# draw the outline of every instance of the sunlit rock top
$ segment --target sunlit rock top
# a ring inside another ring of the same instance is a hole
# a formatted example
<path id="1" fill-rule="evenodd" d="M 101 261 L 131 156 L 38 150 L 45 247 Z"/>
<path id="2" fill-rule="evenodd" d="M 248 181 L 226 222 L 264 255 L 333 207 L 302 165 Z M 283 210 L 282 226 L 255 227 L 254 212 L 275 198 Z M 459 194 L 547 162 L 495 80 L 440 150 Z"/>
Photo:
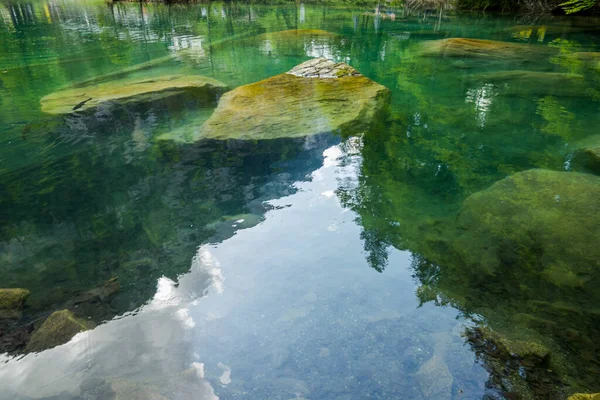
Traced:
<path id="1" fill-rule="evenodd" d="M 346 76 L 362 76 L 359 72 L 347 64 L 342 62 L 336 63 L 325 58 L 315 58 L 298 65 L 286 73 L 300 77 L 313 78 L 338 78 Z"/>

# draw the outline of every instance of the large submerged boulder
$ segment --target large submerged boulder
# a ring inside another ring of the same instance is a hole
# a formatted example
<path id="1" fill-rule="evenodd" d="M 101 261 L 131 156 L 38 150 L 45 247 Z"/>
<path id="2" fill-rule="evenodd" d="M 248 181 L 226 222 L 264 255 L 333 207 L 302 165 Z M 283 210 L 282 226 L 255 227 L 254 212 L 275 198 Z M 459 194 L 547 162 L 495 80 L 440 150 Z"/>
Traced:
<path id="1" fill-rule="evenodd" d="M 518 173 L 494 184 L 490 188 L 474 194 L 465 200 L 457 221 L 461 233 L 455 242 L 456 247 L 466 264 L 491 274 L 506 274 L 508 269 L 520 269 L 512 272 L 524 276 L 539 277 L 559 287 L 579 288 L 588 287 L 599 280 L 600 252 L 596 239 L 600 233 L 600 177 L 590 174 L 535 169 Z"/>
<path id="2" fill-rule="evenodd" d="M 201 128 L 201 137 L 216 139 L 271 139 L 287 137 L 300 137 L 329 132 L 353 133 L 369 127 L 378 111 L 384 107 L 390 95 L 388 89 L 362 75 L 347 64 L 334 62 L 323 58 L 317 58 L 299 65 L 286 73 L 251 84 L 239 87 L 227 93 L 222 97 L 216 110 Z"/>
<path id="3" fill-rule="evenodd" d="M 93 328 L 93 324 L 85 320 L 78 318 L 70 311 L 66 310 L 57 311 L 51 314 L 37 330 L 32 334 L 31 339 L 26 348 L 26 352 L 38 352 L 69 342 L 73 336 L 80 332 Z"/>
<path id="4" fill-rule="evenodd" d="M 496 85 L 499 93 L 507 95 L 549 95 L 564 96 L 581 97 L 587 87 L 583 76 L 578 74 L 520 70 L 509 70 L 507 71 L 497 71 L 473 75 L 469 78 L 474 81 Z"/>
<path id="5" fill-rule="evenodd" d="M 555 53 L 555 49 L 549 48 L 545 46 L 539 46 L 517 43 L 481 39 L 459 38 L 449 38 L 447 39 L 435 40 L 423 42 L 420 55 L 424 56 L 443 57 L 452 57 L 473 58 L 495 60 L 518 60 L 523 61 L 535 59 L 541 55 L 546 54 Z"/>
<path id="6" fill-rule="evenodd" d="M 104 103 L 115 102 L 122 104 L 140 103 L 159 100 L 169 97 L 183 94 L 198 95 L 214 97 L 226 90 L 226 85 L 214 79 L 198 75 L 168 75 L 139 79 L 115 80 L 90 86 L 76 87 L 63 90 L 48 95 L 41 99 L 42 111 L 51 114 L 67 114 L 77 111 L 83 111 L 93 109 Z"/>
<path id="7" fill-rule="evenodd" d="M 18 318 L 21 314 L 22 309 L 25 301 L 30 294 L 28 290 L 20 288 L 9 288 L 7 289 L 0 289 L 0 319 L 5 318 Z"/>

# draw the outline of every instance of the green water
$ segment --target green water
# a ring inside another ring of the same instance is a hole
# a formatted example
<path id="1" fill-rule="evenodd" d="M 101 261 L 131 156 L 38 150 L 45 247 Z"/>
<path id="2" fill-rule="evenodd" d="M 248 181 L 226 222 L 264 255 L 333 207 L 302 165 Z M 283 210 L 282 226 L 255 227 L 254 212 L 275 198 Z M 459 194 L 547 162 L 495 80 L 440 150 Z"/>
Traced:
<path id="1" fill-rule="evenodd" d="M 27 288 L 31 293 L 19 317 L 0 319 L 0 399 L 110 399 L 114 398 L 223 399 L 565 399 L 573 392 L 600 392 L 600 266 L 597 262 L 599 163 L 586 149 L 600 149 L 600 21 L 575 17 L 467 15 L 385 8 L 293 4 L 274 6 L 228 3 L 181 5 L 54 1 L 0 3 L 0 288 Z M 391 90 L 391 102 L 369 131 L 256 141 L 202 140 L 197 134 L 218 103 L 218 96 L 174 97 L 57 116 L 41 112 L 40 99 L 61 89 L 181 74 L 210 76 L 233 88 L 280 74 L 315 56 L 345 62 Z M 61 346 L 24 355 L 31 335 L 53 311 L 68 309 L 98 326 Z M 506 50 L 485 48 L 458 54 L 430 50 L 446 38 L 488 39 L 522 45 Z M 277 32 L 295 29 L 328 31 L 285 35 Z M 108 282 L 116 277 L 118 290 Z"/>

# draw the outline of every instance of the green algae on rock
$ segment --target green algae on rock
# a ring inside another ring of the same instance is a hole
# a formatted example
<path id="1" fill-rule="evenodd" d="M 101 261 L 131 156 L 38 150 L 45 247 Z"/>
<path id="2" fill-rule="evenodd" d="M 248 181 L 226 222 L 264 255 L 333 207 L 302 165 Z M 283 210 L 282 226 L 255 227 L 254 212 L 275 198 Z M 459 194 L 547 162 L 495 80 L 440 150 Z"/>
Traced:
<path id="1" fill-rule="evenodd" d="M 423 42 L 420 55 L 424 56 L 443 57 L 457 57 L 474 58 L 494 60 L 530 60 L 550 51 L 554 52 L 554 50 L 546 47 L 516 43 L 481 39 L 459 38 L 450 38 Z"/>
<path id="2" fill-rule="evenodd" d="M 266 39 L 285 40 L 294 39 L 300 37 L 335 37 L 340 36 L 334 33 L 323 30 L 317 29 L 292 29 L 286 30 L 273 32 L 269 32 L 256 36 L 256 38 L 261 39 Z"/>
<path id="3" fill-rule="evenodd" d="M 0 318 L 18 318 L 21 314 L 22 309 L 25 301 L 30 294 L 28 290 L 20 288 L 9 288 L 5 289 L 0 289 Z"/>
<path id="4" fill-rule="evenodd" d="M 575 163 L 591 170 L 596 173 L 600 172 L 600 135 L 592 135 L 577 142 L 572 146 Z"/>
<path id="5" fill-rule="evenodd" d="M 36 331 L 32 334 L 31 339 L 26 348 L 26 352 L 37 352 L 52 348 L 59 345 L 66 343 L 74 336 L 80 332 L 93 328 L 93 324 L 82 319 L 76 318 L 74 314 L 70 311 L 65 309 L 52 313 Z"/>
<path id="6" fill-rule="evenodd" d="M 140 79 L 111 81 L 91 86 L 79 87 L 62 90 L 48 95 L 41 99 L 42 111 L 51 114 L 66 114 L 93 109 L 103 103 L 112 102 L 117 102 L 121 104 L 148 102 L 182 94 L 203 95 L 216 96 L 226 90 L 226 85 L 214 79 L 198 75 L 167 75 Z"/>
<path id="7" fill-rule="evenodd" d="M 496 183 L 486 190 L 474 194 L 465 200 L 457 221 L 461 235 L 455 240 L 455 246 L 465 263 L 479 269 L 493 274 L 512 267 L 527 268 L 541 268 L 541 277 L 557 286 L 582 287 L 589 284 L 594 272 L 600 267 L 600 252 L 595 239 L 600 232 L 598 217 L 600 213 L 600 177 L 589 174 L 534 169 L 518 173 Z"/>
<path id="8" fill-rule="evenodd" d="M 584 394 L 576 393 L 578 394 L 574 394 L 567 399 L 569 400 L 600 400 L 600 393 L 590 394 Z"/>
<path id="9" fill-rule="evenodd" d="M 251 84 L 239 87 L 225 94 L 221 99 L 217 108 L 211 117 L 201 128 L 201 137 L 216 139 L 239 139 L 248 140 L 271 139 L 287 137 L 300 137 L 330 132 L 354 133 L 369 127 L 377 113 L 382 110 L 390 95 L 389 89 L 368 79 L 346 64 L 320 58 L 307 61 L 294 68 L 289 72 Z"/>
<path id="10" fill-rule="evenodd" d="M 475 81 L 497 85 L 499 94 L 514 95 L 547 95 L 564 96 L 581 97 L 587 88 L 585 78 L 581 75 L 577 74 L 565 73 L 547 72 L 524 70 L 511 70 L 507 71 L 498 71 L 473 75 L 470 78 Z"/>

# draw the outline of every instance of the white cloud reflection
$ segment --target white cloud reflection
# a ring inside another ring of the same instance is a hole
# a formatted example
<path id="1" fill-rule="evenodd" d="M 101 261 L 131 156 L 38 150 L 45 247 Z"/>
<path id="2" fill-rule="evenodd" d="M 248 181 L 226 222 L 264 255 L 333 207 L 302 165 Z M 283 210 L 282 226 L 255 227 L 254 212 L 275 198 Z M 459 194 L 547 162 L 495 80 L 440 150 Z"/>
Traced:
<path id="1" fill-rule="evenodd" d="M 36 354 L 29 354 L 19 358 L 0 354 L 0 399 L 40 398 L 54 396 L 81 395 L 81 386 L 86 387 L 85 381 L 103 382 L 109 385 L 117 379 L 133 383 L 128 386 L 148 391 L 147 381 L 155 389 L 180 396 L 203 400 L 218 400 L 210 384 L 204 377 L 204 364 L 193 360 L 199 357 L 193 350 L 192 337 L 188 332 L 197 325 L 189 311 L 197 304 L 200 297 L 209 293 L 223 293 L 223 279 L 219 263 L 206 247 L 200 247 L 192 262 L 190 272 L 180 276 L 177 282 L 165 277 L 158 279 L 155 295 L 147 304 L 135 311 L 116 318 L 92 330 L 80 333 L 65 344 Z M 190 365 L 196 378 L 190 382 L 185 365 Z"/>

